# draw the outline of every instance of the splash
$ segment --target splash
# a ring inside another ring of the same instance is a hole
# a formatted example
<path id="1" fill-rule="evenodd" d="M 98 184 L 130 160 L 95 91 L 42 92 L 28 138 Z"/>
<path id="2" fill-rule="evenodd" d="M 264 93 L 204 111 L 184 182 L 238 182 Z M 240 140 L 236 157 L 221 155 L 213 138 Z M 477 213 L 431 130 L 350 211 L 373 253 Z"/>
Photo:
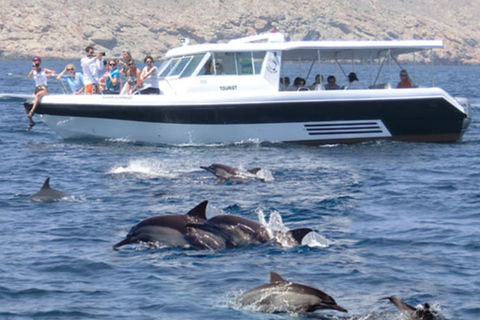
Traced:
<path id="1" fill-rule="evenodd" d="M 267 223 L 265 213 L 260 208 L 257 212 L 259 223 L 265 226 L 272 240 L 278 243 L 283 247 L 289 248 L 298 245 L 288 232 L 290 229 L 284 225 L 282 217 L 280 213 L 276 211 L 272 212 Z M 302 240 L 301 246 L 303 245 L 314 248 L 325 248 L 329 246 L 331 242 L 323 236 L 316 232 L 312 231 L 305 236 Z"/>
<path id="2" fill-rule="evenodd" d="M 129 174 L 140 175 L 150 177 L 178 178 L 183 172 L 181 172 L 177 169 L 171 169 L 165 166 L 165 164 L 161 162 L 149 159 L 141 159 L 139 160 L 132 160 L 125 166 L 118 166 L 114 167 L 106 173 L 111 174 Z"/>

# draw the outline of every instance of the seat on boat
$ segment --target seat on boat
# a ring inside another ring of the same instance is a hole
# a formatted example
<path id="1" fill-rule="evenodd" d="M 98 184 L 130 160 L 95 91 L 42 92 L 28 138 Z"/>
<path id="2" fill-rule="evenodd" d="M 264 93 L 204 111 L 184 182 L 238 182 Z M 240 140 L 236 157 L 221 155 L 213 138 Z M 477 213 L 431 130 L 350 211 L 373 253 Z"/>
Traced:
<path id="1" fill-rule="evenodd" d="M 380 83 L 382 84 L 377 84 L 369 86 L 368 89 L 389 89 L 391 88 L 391 84 L 389 83 Z"/>

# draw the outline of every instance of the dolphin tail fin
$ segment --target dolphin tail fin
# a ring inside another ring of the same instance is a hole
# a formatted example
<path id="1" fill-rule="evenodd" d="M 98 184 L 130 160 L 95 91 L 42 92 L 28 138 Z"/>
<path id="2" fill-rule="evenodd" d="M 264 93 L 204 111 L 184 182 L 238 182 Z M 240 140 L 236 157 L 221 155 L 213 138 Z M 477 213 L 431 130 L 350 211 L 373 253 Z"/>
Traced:
<path id="1" fill-rule="evenodd" d="M 296 229 L 290 230 L 286 233 L 290 234 L 293 239 L 299 244 L 301 244 L 304 237 L 309 233 L 313 231 L 312 229 L 308 228 L 298 228 L 300 229 Z"/>
<path id="2" fill-rule="evenodd" d="M 206 215 L 206 209 L 208 202 L 208 200 L 205 200 L 192 209 L 186 214 L 189 216 L 199 218 L 205 220 L 207 220 Z"/>
<path id="3" fill-rule="evenodd" d="M 47 177 L 41 189 L 50 189 L 49 180 L 50 182 L 50 177 Z"/>
<path id="4" fill-rule="evenodd" d="M 389 300 L 401 311 L 416 311 L 416 308 L 395 297 L 393 296 L 388 296 L 380 299 L 383 300 Z"/>

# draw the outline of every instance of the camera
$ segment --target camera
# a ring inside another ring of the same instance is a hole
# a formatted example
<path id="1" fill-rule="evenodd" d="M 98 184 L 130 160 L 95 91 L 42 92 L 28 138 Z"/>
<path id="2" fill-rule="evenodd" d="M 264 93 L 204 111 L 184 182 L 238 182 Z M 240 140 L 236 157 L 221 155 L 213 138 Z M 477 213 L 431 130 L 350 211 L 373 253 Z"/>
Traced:
<path id="1" fill-rule="evenodd" d="M 104 52 L 102 52 L 102 56 L 105 56 L 107 54 Z"/>

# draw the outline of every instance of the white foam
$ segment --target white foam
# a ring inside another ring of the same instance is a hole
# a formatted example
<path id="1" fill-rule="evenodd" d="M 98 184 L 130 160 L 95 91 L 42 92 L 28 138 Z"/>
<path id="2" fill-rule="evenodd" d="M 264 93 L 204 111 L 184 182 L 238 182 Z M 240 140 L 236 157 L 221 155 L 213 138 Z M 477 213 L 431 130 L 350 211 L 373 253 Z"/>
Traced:
<path id="1" fill-rule="evenodd" d="M 186 170 L 182 167 L 175 166 L 171 166 L 173 169 L 166 163 L 149 159 L 139 159 L 135 160 L 130 160 L 126 166 L 116 166 L 111 169 L 106 173 L 111 174 L 137 174 L 149 177 L 156 177 L 175 178 L 179 177 L 182 173 L 193 171 L 191 170 Z"/>
<path id="2" fill-rule="evenodd" d="M 297 244 L 287 232 L 291 230 L 283 224 L 283 220 L 280 213 L 276 211 L 272 212 L 267 223 L 266 219 L 265 214 L 262 209 L 258 209 L 257 214 L 259 221 L 259 223 L 266 227 L 268 231 L 271 238 L 278 243 L 283 247 L 293 247 Z M 316 232 L 312 231 L 305 236 L 302 240 L 301 244 L 309 247 L 324 248 L 328 247 L 332 243 L 328 239 Z"/>

